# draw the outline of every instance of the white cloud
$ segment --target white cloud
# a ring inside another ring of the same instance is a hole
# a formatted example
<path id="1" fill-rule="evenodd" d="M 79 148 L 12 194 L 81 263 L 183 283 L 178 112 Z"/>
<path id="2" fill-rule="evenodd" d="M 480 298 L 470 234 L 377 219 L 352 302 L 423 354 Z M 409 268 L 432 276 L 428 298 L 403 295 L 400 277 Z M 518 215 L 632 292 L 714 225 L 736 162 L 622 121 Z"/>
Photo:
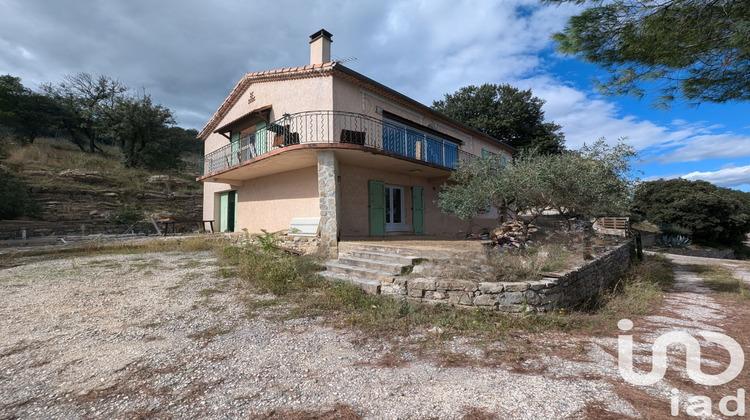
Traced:
<path id="1" fill-rule="evenodd" d="M 541 52 L 550 53 L 553 45 L 549 35 L 564 28 L 568 18 L 582 7 L 576 5 L 546 6 L 536 0 L 508 0 L 496 3 L 483 0 L 408 0 L 396 2 L 336 1 L 202 2 L 132 0 L 125 2 L 103 0 L 93 5 L 77 1 L 36 2 L 25 0 L 0 0 L 5 13 L 0 14 L 0 72 L 21 77 L 26 85 L 60 81 L 62 75 L 84 71 L 111 75 L 133 88 L 146 87 L 155 99 L 176 112 L 180 124 L 200 129 L 243 73 L 306 64 L 308 56 L 307 36 L 323 26 L 334 34 L 333 55 L 340 57 L 355 56 L 359 59 L 346 65 L 428 105 L 467 84 L 506 83 L 533 90 L 534 94 L 546 100 L 546 117 L 562 125 L 568 147 L 575 148 L 604 136 L 611 142 L 625 135 L 637 149 L 646 149 L 649 158 L 663 163 L 726 157 L 750 156 L 750 136 L 724 132 L 719 125 L 674 119 L 671 124 L 659 124 L 625 112 L 592 91 L 579 89 L 549 74 Z M 548 60 L 572 60 L 552 54 Z"/>
<path id="2" fill-rule="evenodd" d="M 736 187 L 746 185 L 750 185 L 750 165 L 746 166 L 738 167 L 727 167 L 716 171 L 700 172 L 691 172 L 680 177 L 682 178 L 692 180 L 704 180 L 723 187 Z"/>

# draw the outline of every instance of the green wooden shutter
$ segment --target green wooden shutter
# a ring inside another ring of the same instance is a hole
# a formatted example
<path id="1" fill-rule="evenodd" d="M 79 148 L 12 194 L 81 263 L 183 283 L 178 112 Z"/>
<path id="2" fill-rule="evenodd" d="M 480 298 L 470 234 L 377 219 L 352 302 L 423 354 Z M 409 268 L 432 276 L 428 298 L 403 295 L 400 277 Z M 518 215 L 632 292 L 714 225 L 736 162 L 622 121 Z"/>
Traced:
<path id="1" fill-rule="evenodd" d="M 240 141 L 240 132 L 233 132 L 231 135 L 231 165 L 236 165 L 239 161 L 238 156 Z"/>
<path id="2" fill-rule="evenodd" d="M 490 151 L 486 149 L 482 149 L 482 158 L 486 158 L 490 156 L 491 152 Z"/>
<path id="3" fill-rule="evenodd" d="M 412 189 L 412 197 L 413 219 L 413 234 L 423 234 L 424 232 L 423 228 L 424 220 L 423 188 L 419 186 L 413 186 Z"/>
<path id="4" fill-rule="evenodd" d="M 369 226 L 370 236 L 386 236 L 386 220 L 385 197 L 385 186 L 384 182 L 369 180 Z"/>
<path id="5" fill-rule="evenodd" d="M 237 223 L 237 196 L 236 191 L 230 191 L 220 194 L 220 203 L 219 226 L 220 232 L 232 232 L 236 231 Z"/>

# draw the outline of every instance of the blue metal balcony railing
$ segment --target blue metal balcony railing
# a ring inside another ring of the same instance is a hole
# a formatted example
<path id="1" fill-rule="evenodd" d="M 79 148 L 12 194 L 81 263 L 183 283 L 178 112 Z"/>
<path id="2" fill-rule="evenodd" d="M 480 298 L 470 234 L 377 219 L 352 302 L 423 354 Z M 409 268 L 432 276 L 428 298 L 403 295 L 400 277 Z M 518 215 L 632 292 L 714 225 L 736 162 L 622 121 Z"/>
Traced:
<path id="1" fill-rule="evenodd" d="M 359 145 L 429 163 L 450 169 L 456 169 L 459 162 L 470 163 L 476 156 L 460 149 L 458 145 L 452 142 L 399 124 L 386 122 L 364 115 L 354 113 L 330 111 L 312 111 L 288 115 L 240 138 L 221 148 L 207 154 L 201 160 L 199 176 L 217 172 L 281 148 L 297 144 L 319 144 L 342 143 Z"/>

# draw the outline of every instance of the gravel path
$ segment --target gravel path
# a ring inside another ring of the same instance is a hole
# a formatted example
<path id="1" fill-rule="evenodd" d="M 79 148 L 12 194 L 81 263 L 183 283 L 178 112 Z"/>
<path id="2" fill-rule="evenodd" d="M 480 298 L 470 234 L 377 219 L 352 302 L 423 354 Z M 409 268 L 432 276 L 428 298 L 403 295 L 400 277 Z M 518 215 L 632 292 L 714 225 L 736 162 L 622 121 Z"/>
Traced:
<path id="1" fill-rule="evenodd" d="M 177 253 L 171 252 L 154 254 L 105 255 L 38 262 L 0 270 L 0 419 L 23 418 L 54 419 L 101 418 L 248 418 L 266 416 L 274 410 L 322 412 L 342 403 L 365 418 L 380 419 L 431 418 L 462 418 L 469 408 L 496 415 L 502 419 L 549 419 L 586 417 L 586 407 L 594 403 L 609 412 L 638 417 L 640 412 L 616 393 L 617 369 L 611 339 L 583 339 L 586 352 L 578 361 L 550 355 L 527 363 L 545 366 L 534 374 L 513 372 L 506 367 L 442 367 L 430 360 L 415 359 L 404 365 L 386 368 L 376 362 L 390 351 L 390 344 L 366 340 L 354 333 L 329 328 L 312 319 L 275 320 L 258 316 L 248 317 L 237 292 L 238 281 L 223 278 L 212 252 Z M 653 319 L 648 322 L 677 325 L 692 315 L 668 320 Z M 539 338 L 553 342 L 570 338 L 560 335 Z M 676 310 L 684 304 L 674 300 Z"/>

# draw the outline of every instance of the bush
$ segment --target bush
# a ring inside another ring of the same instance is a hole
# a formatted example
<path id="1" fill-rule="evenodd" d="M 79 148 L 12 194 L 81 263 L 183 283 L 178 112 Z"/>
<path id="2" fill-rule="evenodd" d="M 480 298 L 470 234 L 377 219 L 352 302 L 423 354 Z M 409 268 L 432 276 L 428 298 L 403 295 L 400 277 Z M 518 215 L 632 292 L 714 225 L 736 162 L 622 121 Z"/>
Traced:
<path id="1" fill-rule="evenodd" d="M 225 261 L 236 267 L 236 274 L 241 278 L 249 282 L 259 291 L 263 293 L 271 293 L 275 295 L 285 295 L 294 292 L 308 289 L 322 280 L 315 273 L 321 269 L 311 258 L 293 256 L 276 249 L 266 250 L 256 246 L 237 247 L 233 246 L 224 248 L 222 256 Z"/>
<path id="2" fill-rule="evenodd" d="M 184 164 L 178 152 L 163 144 L 148 144 L 142 151 L 138 153 L 138 161 L 140 165 L 150 170 L 156 170 L 160 171 L 165 170 L 173 170 L 180 169 Z"/>
<path id="3" fill-rule="evenodd" d="M 0 201 L 0 220 L 10 220 L 25 216 L 30 217 L 38 216 L 40 208 L 30 195 L 30 188 L 22 181 L 6 170 L 0 169 L 0 197 L 3 197 Z"/>
<path id="4" fill-rule="evenodd" d="M 742 243 L 745 239 L 745 235 L 750 232 L 750 193 L 718 187 L 705 181 L 690 181 L 682 179 L 652 181 L 643 183 L 636 188 L 632 204 L 633 211 L 644 216 L 650 221 L 657 224 L 668 224 L 669 228 L 661 228 L 665 233 L 683 235 L 692 231 L 692 239 L 698 242 L 731 246 Z"/>
<path id="5" fill-rule="evenodd" d="M 140 221 L 145 219 L 145 214 L 140 206 L 126 205 L 120 208 L 119 208 L 117 212 L 108 219 L 109 223 L 119 224 L 132 225 Z"/>
<path id="6" fill-rule="evenodd" d="M 693 234 L 692 230 L 678 225 L 671 225 L 664 223 L 659 226 L 661 232 L 666 235 L 677 235 L 689 237 Z"/>

